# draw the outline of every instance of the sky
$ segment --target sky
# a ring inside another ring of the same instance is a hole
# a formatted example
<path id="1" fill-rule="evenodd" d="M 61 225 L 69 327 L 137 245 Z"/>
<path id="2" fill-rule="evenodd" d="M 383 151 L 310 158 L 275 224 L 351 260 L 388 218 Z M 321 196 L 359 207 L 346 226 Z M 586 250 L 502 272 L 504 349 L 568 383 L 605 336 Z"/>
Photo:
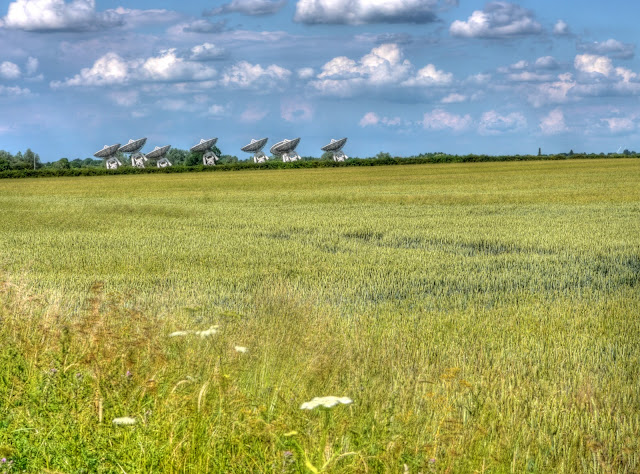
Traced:
<path id="1" fill-rule="evenodd" d="M 285 138 L 302 137 L 297 150 L 302 156 L 319 156 L 330 139 L 349 138 L 344 150 L 348 156 L 370 157 L 382 151 L 401 157 L 429 152 L 492 154 L 525 154 L 575 152 L 613 153 L 621 149 L 640 150 L 640 63 L 636 54 L 640 2 L 625 0 L 583 0 L 579 2 L 541 0 L 501 1 L 449 0 L 191 0 L 182 2 L 163 0 L 0 0 L 0 148 L 13 153 L 31 148 L 45 161 L 90 157 L 104 146 L 147 136 L 146 151 L 169 144 L 186 150 L 203 139 L 217 137 L 220 151 L 246 159 L 249 155 L 239 150 L 253 138 L 269 137 L 268 147 Z"/>

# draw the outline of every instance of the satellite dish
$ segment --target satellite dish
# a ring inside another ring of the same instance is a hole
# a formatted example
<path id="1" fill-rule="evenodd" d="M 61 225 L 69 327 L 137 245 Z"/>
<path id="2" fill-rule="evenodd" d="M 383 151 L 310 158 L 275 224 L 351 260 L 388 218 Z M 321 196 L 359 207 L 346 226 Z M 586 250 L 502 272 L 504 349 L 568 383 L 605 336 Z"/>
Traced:
<path id="1" fill-rule="evenodd" d="M 254 153 L 253 158 L 254 163 L 262 163 L 268 160 L 268 158 L 262 151 L 268 140 L 268 138 L 263 138 L 258 140 L 252 139 L 250 143 L 241 148 L 242 151 L 250 153 Z"/>
<path id="2" fill-rule="evenodd" d="M 140 152 L 146 143 L 147 138 L 141 138 L 136 140 L 130 139 L 127 144 L 123 145 L 118 151 L 129 155 L 132 166 L 144 168 L 144 163 L 146 159 L 142 153 Z"/>
<path id="3" fill-rule="evenodd" d="M 272 146 L 270 150 L 271 154 L 277 155 L 281 155 L 283 162 L 290 162 L 300 160 L 301 158 L 295 150 L 298 145 L 300 141 L 300 138 L 296 138 L 291 140 L 285 139 L 279 142 Z"/>
<path id="4" fill-rule="evenodd" d="M 213 146 L 217 143 L 218 138 L 214 138 L 210 139 L 201 139 L 198 144 L 190 148 L 190 152 L 204 152 L 203 157 L 203 165 L 208 166 L 214 166 L 219 159 L 219 158 L 212 150 Z"/>
<path id="5" fill-rule="evenodd" d="M 322 147 L 321 149 L 326 152 L 332 152 L 334 161 L 339 162 L 345 161 L 349 157 L 341 151 L 347 141 L 347 138 L 343 138 L 338 140 L 332 139 L 330 143 Z"/>
<path id="6" fill-rule="evenodd" d="M 115 144 L 110 146 L 106 145 L 100 150 L 94 154 L 95 157 L 102 158 L 106 158 L 105 164 L 107 169 L 116 169 L 122 165 L 122 164 L 116 155 L 121 144 Z"/>
<path id="7" fill-rule="evenodd" d="M 156 164 L 158 168 L 162 168 L 172 166 L 171 162 L 166 158 L 166 154 L 170 149 L 172 145 L 168 145 L 161 147 L 155 147 L 149 154 L 143 155 L 145 162 L 149 159 L 157 160 Z M 139 167 L 144 167 L 144 162 L 143 164 Z"/>

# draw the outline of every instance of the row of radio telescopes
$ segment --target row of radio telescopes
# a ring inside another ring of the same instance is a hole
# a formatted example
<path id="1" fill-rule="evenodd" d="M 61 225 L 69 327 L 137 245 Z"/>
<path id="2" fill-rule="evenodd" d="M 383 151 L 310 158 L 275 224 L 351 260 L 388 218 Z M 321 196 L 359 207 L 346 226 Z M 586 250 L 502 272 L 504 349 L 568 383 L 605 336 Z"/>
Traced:
<path id="1" fill-rule="evenodd" d="M 155 147 L 153 151 L 146 154 L 140 153 L 146 143 L 147 137 L 135 140 L 131 140 L 125 145 L 116 144 L 109 146 L 105 145 L 103 149 L 95 153 L 94 156 L 105 159 L 107 169 L 116 169 L 123 164 L 118 158 L 118 153 L 130 154 L 131 165 L 140 168 L 144 168 L 146 163 L 149 159 L 156 160 L 157 167 L 161 168 L 172 166 L 172 163 L 165 157 L 172 146 Z M 272 146 L 270 150 L 271 154 L 281 156 L 284 162 L 292 162 L 302 159 L 295 150 L 300 141 L 300 137 L 291 140 L 285 139 Z M 219 158 L 212 150 L 218 138 L 207 139 L 203 139 L 196 145 L 190 148 L 190 152 L 203 152 L 203 166 L 215 166 Z M 252 158 L 255 163 L 263 163 L 270 158 L 262 151 L 269 138 L 263 138 L 258 140 L 252 139 L 249 144 L 241 148 L 242 151 L 253 154 Z M 341 151 L 348 138 L 343 138 L 339 140 L 332 139 L 329 144 L 321 148 L 323 151 L 332 153 L 334 161 L 343 161 L 349 157 Z"/>

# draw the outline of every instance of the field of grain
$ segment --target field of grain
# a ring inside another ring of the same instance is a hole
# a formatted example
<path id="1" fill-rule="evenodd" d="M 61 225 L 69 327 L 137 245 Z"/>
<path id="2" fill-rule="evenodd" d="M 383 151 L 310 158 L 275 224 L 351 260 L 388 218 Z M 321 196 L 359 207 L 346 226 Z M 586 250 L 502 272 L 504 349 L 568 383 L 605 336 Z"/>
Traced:
<path id="1" fill-rule="evenodd" d="M 320 472 L 638 472 L 640 460 L 640 159 L 554 162 L 524 162 L 247 171 L 243 172 L 10 180 L 0 182 L 0 456 L 0 472 Z M 301 411 L 300 404 L 324 395 L 350 397 L 352 404 Z M 120 426 L 111 421 L 130 416 L 136 424 Z"/>

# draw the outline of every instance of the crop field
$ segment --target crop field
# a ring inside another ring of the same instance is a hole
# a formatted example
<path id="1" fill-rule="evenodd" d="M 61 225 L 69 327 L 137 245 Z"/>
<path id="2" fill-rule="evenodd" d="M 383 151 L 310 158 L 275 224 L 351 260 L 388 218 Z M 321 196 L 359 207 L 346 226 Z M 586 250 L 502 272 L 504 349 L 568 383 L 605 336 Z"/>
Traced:
<path id="1" fill-rule="evenodd" d="M 592 160 L 425 165 L 0 180 L 0 459 L 0 472 L 499 472 L 640 472 L 640 159 Z M 320 396 L 348 397 L 352 403 L 303 410 L 300 405 Z"/>

